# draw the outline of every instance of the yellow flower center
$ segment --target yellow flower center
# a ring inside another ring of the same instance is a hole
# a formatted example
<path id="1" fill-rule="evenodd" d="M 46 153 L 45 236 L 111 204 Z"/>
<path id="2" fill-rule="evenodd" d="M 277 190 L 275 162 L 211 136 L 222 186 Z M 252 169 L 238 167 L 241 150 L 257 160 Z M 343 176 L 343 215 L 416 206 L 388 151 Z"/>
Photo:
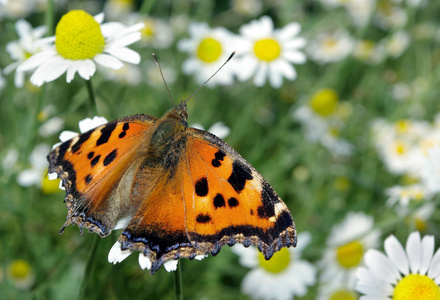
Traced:
<path id="1" fill-rule="evenodd" d="M 323 42 L 323 47 L 327 49 L 333 49 L 336 45 L 337 47 L 338 40 L 332 37 L 327 37 Z"/>
<path id="2" fill-rule="evenodd" d="M 410 128 L 411 122 L 409 120 L 401 119 L 403 120 L 398 120 L 394 125 L 397 132 L 397 133 L 402 134 L 408 133 L 408 132 Z"/>
<path id="3" fill-rule="evenodd" d="M 73 10 L 64 15 L 61 19 L 56 28 L 55 39 L 55 43 L 56 49 L 61 56 L 67 59 L 78 60 L 90 59 L 103 51 L 105 44 L 105 40 L 103 36 L 99 25 L 92 16 L 81 10 Z"/>
<path id="4" fill-rule="evenodd" d="M 351 291 L 342 289 L 340 290 L 338 290 L 331 294 L 329 300 L 356 300 L 357 298 L 355 293 Z"/>
<path id="5" fill-rule="evenodd" d="M 221 56 L 222 52 L 222 47 L 219 41 L 216 40 L 212 38 L 204 38 L 200 43 L 197 50 L 197 54 L 198 58 L 204 62 L 209 63 L 211 63 L 217 60 Z"/>
<path id="6" fill-rule="evenodd" d="M 394 300 L 440 300 L 440 290 L 438 285 L 434 281 L 434 280 L 425 275 L 415 274 L 410 274 L 402 279 L 397 285 L 394 290 L 393 297 Z"/>
<path id="7" fill-rule="evenodd" d="M 271 38 L 265 38 L 267 39 L 262 39 L 255 42 L 254 48 L 254 52 L 258 59 L 265 61 L 272 61 L 276 59 L 280 56 L 281 50 L 281 48 L 279 44 L 275 39 Z"/>
<path id="8" fill-rule="evenodd" d="M 310 102 L 310 105 L 315 112 L 325 117 L 331 114 L 336 110 L 338 103 L 338 96 L 336 92 L 334 90 L 325 88 L 327 89 L 322 89 L 318 91 L 318 92 L 314 94 Z"/>
<path id="9" fill-rule="evenodd" d="M 148 19 L 143 22 L 144 24 L 144 28 L 141 30 L 142 36 L 148 39 L 154 36 L 155 30 L 155 25 L 153 20 L 152 19 Z"/>
<path id="10" fill-rule="evenodd" d="M 364 251 L 363 246 L 360 242 L 361 241 L 355 240 L 357 241 L 350 242 L 337 248 L 337 259 L 340 265 L 345 268 L 351 268 L 357 266 L 358 266 L 361 261 L 362 257 Z"/>
<path id="11" fill-rule="evenodd" d="M 59 185 L 60 179 L 53 180 L 49 180 L 48 175 L 45 175 L 45 176 L 42 181 L 41 189 L 44 194 L 51 194 L 56 193 L 62 191 L 59 189 Z"/>
<path id="12" fill-rule="evenodd" d="M 271 273 L 280 273 L 284 271 L 289 265 L 291 259 L 290 254 L 287 248 L 282 248 L 282 249 L 274 254 L 270 260 L 265 260 L 263 253 L 259 253 L 259 262 L 261 267 L 267 271 Z"/>
<path id="13" fill-rule="evenodd" d="M 396 142 L 394 146 L 395 152 L 399 155 L 403 155 L 407 153 L 407 149 L 406 145 L 402 142 L 398 142 L 400 141 Z"/>
<path id="14" fill-rule="evenodd" d="M 428 226 L 426 221 L 416 217 L 415 220 L 415 226 L 418 231 L 423 233 L 424 232 L 427 230 L 427 226 Z"/>
<path id="15" fill-rule="evenodd" d="M 23 260 L 15 260 L 10 266 L 10 272 L 11 276 L 15 279 L 22 279 L 26 278 L 29 274 L 31 269 L 29 263 Z"/>

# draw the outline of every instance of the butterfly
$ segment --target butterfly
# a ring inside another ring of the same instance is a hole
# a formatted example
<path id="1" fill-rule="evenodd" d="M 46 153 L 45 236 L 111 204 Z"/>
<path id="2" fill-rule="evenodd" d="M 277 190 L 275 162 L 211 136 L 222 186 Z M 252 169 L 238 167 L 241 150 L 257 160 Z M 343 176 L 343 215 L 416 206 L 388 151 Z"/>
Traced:
<path id="1" fill-rule="evenodd" d="M 233 245 L 238 242 L 246 246 L 255 245 L 267 260 L 282 247 L 296 246 L 296 229 L 291 215 L 286 205 L 261 175 L 231 147 L 222 140 L 209 132 L 189 127 L 187 123 L 188 116 L 186 102 L 182 102 L 159 119 L 145 114 L 132 115 L 105 124 L 81 134 L 61 144 L 48 155 L 49 173 L 56 173 L 66 191 L 65 202 L 68 209 L 67 219 L 60 232 L 69 224 L 76 224 L 82 232 L 84 227 L 104 238 L 121 225 L 124 229 L 118 240 L 121 250 L 139 251 L 151 261 L 151 273 L 156 272 L 164 263 L 181 258 L 191 259 L 210 254 L 216 255 L 223 245 Z"/>

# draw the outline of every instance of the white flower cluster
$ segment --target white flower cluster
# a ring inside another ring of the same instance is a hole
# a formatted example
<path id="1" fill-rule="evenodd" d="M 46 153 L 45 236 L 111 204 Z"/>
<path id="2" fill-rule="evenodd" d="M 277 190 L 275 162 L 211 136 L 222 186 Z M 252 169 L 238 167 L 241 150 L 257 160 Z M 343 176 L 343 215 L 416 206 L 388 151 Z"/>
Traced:
<path id="1" fill-rule="evenodd" d="M 378 119 L 373 123 L 372 127 L 374 143 L 379 154 L 389 172 L 396 175 L 402 175 L 407 178 L 411 178 L 411 184 L 400 186 L 394 186 L 386 191 L 390 197 L 388 203 L 391 205 L 398 201 L 403 206 L 407 206 L 411 200 L 427 200 L 440 191 L 440 115 L 437 115 L 434 122 L 432 124 L 425 121 L 418 121 L 406 119 L 397 121 L 393 123 L 382 119 Z"/>

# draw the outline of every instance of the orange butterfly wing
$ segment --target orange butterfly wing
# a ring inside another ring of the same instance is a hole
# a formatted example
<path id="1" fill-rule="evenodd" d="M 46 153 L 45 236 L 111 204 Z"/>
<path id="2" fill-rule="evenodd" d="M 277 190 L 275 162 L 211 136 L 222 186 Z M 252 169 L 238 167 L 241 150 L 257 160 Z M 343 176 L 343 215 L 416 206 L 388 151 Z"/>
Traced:
<path id="1" fill-rule="evenodd" d="M 172 151 L 169 157 L 163 157 L 163 168 L 154 169 L 147 158 L 136 178 L 143 178 L 144 182 L 137 182 L 138 186 L 132 189 L 139 191 L 133 196 L 141 198 L 133 201 L 143 203 L 119 239 L 122 250 L 129 249 L 142 251 L 152 262 L 151 273 L 156 272 L 165 261 L 185 257 L 191 259 L 198 255 L 217 254 L 224 244 L 232 245 L 238 242 L 247 246 L 254 244 L 268 258 L 283 247 L 296 246 L 296 232 L 292 218 L 286 206 L 260 174 L 232 148 L 220 139 L 207 132 L 188 127 L 174 144 L 182 143 Z M 152 187 L 142 189 L 157 178 Z"/>
<path id="2" fill-rule="evenodd" d="M 84 227 L 103 236 L 109 235 L 118 220 L 130 214 L 131 206 L 124 199 L 129 197 L 132 183 L 130 175 L 136 168 L 135 164 L 140 145 L 139 141 L 144 135 L 147 130 L 153 126 L 157 119 L 147 115 L 133 115 L 105 124 L 75 137 L 65 142 L 55 149 L 48 155 L 49 165 L 49 173 L 55 172 L 62 180 L 66 193 L 65 201 L 68 208 L 67 220 L 62 229 L 72 223 L 76 223 L 81 229 Z"/>

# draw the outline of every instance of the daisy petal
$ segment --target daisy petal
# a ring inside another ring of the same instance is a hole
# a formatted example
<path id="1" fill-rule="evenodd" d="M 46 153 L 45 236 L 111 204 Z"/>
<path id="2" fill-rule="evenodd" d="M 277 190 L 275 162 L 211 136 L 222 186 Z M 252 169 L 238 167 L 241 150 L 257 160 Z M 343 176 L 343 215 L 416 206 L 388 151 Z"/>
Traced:
<path id="1" fill-rule="evenodd" d="M 171 260 L 166 262 L 165 261 L 164 266 L 167 272 L 175 271 L 177 268 L 178 260 Z"/>
<path id="2" fill-rule="evenodd" d="M 278 32 L 278 35 L 279 39 L 284 40 L 289 39 L 295 36 L 301 31 L 301 27 L 299 23 L 294 22 L 287 25 Z"/>
<path id="3" fill-rule="evenodd" d="M 84 60 L 75 62 L 79 64 L 78 70 L 78 74 L 83 78 L 87 80 L 89 80 L 91 76 L 95 73 L 96 69 L 96 65 L 95 64 L 92 60 L 88 59 Z"/>
<path id="4" fill-rule="evenodd" d="M 419 272 L 419 274 L 426 274 L 431 263 L 432 257 L 433 259 L 434 247 L 434 237 L 432 236 L 425 236 L 422 240 L 422 251 L 421 262 Z"/>
<path id="5" fill-rule="evenodd" d="M 18 65 L 17 71 L 21 72 L 22 71 L 28 71 L 37 67 L 48 61 L 48 60 L 52 58 L 56 55 L 56 51 L 54 50 L 47 50 L 36 54 L 32 56 L 24 62 L 19 66 Z"/>
<path id="6" fill-rule="evenodd" d="M 365 263 L 377 276 L 381 278 L 386 282 L 395 282 L 400 276 L 397 270 L 391 261 L 382 253 L 374 249 L 369 249 L 365 255 Z"/>
<path id="7" fill-rule="evenodd" d="M 79 64 L 75 63 L 74 62 L 67 70 L 66 79 L 67 83 L 70 83 L 73 79 L 76 72 L 77 72 L 79 68 Z"/>
<path id="8" fill-rule="evenodd" d="M 78 135 L 78 133 L 71 131 L 62 131 L 59 137 L 59 140 L 60 138 L 61 142 L 63 142 L 67 141 L 73 138 Z"/>
<path id="9" fill-rule="evenodd" d="M 108 49 L 115 48 L 124 47 L 140 40 L 141 38 L 141 33 L 139 32 L 129 33 L 128 35 L 117 38 L 109 42 L 106 47 Z"/>
<path id="10" fill-rule="evenodd" d="M 420 233 L 418 232 L 412 232 L 408 238 L 406 245 L 406 250 L 408 257 L 409 264 L 411 272 L 412 273 L 418 273 L 420 267 L 421 261 L 422 249 Z"/>
<path id="11" fill-rule="evenodd" d="M 139 64 L 141 60 L 140 55 L 135 51 L 125 47 L 122 47 L 118 48 L 113 48 L 107 49 L 104 51 L 114 56 L 120 60 L 134 64 Z"/>
<path id="12" fill-rule="evenodd" d="M 307 59 L 305 54 L 301 52 L 297 51 L 291 51 L 283 53 L 282 57 L 292 63 L 297 64 L 301 64 L 305 63 Z"/>
<path id="13" fill-rule="evenodd" d="M 407 275 L 409 274 L 409 266 L 407 257 L 404 249 L 400 243 L 395 236 L 391 235 L 385 240 L 384 244 L 384 248 L 387 255 L 394 265 L 402 274 Z"/>
<path id="14" fill-rule="evenodd" d="M 258 68 L 254 78 L 254 84 L 258 87 L 260 87 L 264 85 L 265 84 L 268 71 L 268 65 L 266 64 L 261 64 Z"/>
<path id="15" fill-rule="evenodd" d="M 127 249 L 128 250 L 121 250 L 121 244 L 118 240 L 112 247 L 108 255 L 108 260 L 109 262 L 114 264 L 118 263 L 122 261 L 126 258 L 131 254 L 131 251 Z"/>
<path id="16" fill-rule="evenodd" d="M 283 82 L 283 78 L 281 73 L 278 69 L 276 64 L 270 64 L 269 67 L 268 78 L 271 85 L 275 88 L 279 88 L 281 87 Z"/>
<path id="17" fill-rule="evenodd" d="M 427 275 L 431 278 L 433 278 L 440 275 L 440 250 L 437 250 L 431 262 L 431 264 L 429 268 L 428 273 Z"/>
<path id="18" fill-rule="evenodd" d="M 121 61 L 113 56 L 106 54 L 99 54 L 94 57 L 94 61 L 103 66 L 106 67 L 117 70 L 118 69 L 122 68 L 124 65 Z"/>
<path id="19" fill-rule="evenodd" d="M 142 254 L 144 253 L 139 253 L 139 257 L 138 260 L 139 264 L 142 269 L 146 269 L 150 270 L 152 265 L 151 260 L 146 256 Z"/>

